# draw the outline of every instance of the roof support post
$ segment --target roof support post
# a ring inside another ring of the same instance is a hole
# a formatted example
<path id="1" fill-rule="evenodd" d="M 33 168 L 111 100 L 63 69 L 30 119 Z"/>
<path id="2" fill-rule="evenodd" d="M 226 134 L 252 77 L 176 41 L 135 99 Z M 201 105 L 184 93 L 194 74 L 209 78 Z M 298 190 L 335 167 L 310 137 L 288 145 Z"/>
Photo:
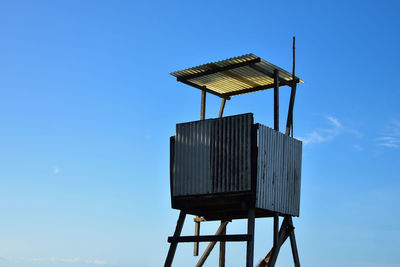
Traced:
<path id="1" fill-rule="evenodd" d="M 286 135 L 291 135 L 293 138 L 293 108 L 295 99 L 296 89 L 297 84 L 295 80 L 295 37 L 293 37 L 293 58 L 292 77 L 291 92 L 290 99 L 288 115 L 287 119 L 286 130 Z"/>
<path id="2" fill-rule="evenodd" d="M 279 70 L 275 69 L 274 72 L 274 130 L 279 131 Z"/>
<path id="3" fill-rule="evenodd" d="M 200 120 L 204 120 L 205 119 L 205 115 L 206 101 L 206 90 L 204 89 L 202 90 L 201 101 L 201 107 Z"/>
<path id="4" fill-rule="evenodd" d="M 219 113 L 218 118 L 221 118 L 223 115 L 223 113 L 226 101 L 226 98 L 222 98 L 220 109 Z"/>
<path id="5" fill-rule="evenodd" d="M 289 106 L 288 115 L 287 117 L 286 130 L 285 134 L 293 136 L 293 110 L 295 98 L 296 90 L 296 84 L 294 81 L 292 87 L 291 92 Z"/>

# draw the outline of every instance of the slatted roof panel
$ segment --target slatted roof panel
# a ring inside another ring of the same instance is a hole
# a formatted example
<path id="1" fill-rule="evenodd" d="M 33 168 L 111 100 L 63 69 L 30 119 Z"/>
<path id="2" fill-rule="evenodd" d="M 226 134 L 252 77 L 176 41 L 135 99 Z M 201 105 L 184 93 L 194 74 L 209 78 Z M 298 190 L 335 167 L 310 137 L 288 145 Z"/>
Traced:
<path id="1" fill-rule="evenodd" d="M 171 73 L 179 81 L 197 88 L 206 90 L 206 91 L 221 97 L 227 97 L 268 89 L 274 87 L 274 70 L 279 70 L 279 86 L 292 84 L 292 74 L 285 70 L 260 58 L 253 54 L 247 54 L 242 56 L 232 58 L 216 62 L 209 63 L 179 71 Z M 303 81 L 295 76 L 296 83 L 303 83 Z"/>

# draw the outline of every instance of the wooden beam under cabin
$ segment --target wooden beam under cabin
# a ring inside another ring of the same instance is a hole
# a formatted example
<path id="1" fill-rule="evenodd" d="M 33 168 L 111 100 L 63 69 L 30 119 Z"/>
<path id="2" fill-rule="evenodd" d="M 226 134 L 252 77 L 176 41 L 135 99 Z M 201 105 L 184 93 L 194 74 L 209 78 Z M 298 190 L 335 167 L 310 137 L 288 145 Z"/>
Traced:
<path id="1" fill-rule="evenodd" d="M 217 241 L 234 242 L 239 242 L 248 241 L 252 239 L 252 236 L 245 234 L 234 234 L 232 235 L 222 235 L 218 236 L 212 235 L 192 236 L 177 236 L 179 237 L 171 236 L 173 237 L 168 237 L 168 242 L 171 243 L 176 242 L 180 243 L 181 242 L 185 243 L 190 242 L 209 242 L 214 241 L 219 242 Z"/>

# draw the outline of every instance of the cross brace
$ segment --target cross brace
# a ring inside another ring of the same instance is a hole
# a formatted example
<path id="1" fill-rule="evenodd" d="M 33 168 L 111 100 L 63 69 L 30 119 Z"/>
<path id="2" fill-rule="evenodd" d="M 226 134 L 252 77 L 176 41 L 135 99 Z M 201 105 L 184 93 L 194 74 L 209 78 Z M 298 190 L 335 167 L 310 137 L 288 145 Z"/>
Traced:
<path id="1" fill-rule="evenodd" d="M 274 267 L 281 247 L 288 237 L 290 237 L 290 241 L 292 250 L 292 254 L 294 262 L 294 267 L 300 267 L 300 263 L 297 248 L 292 219 L 291 217 L 285 217 L 280 228 L 277 242 L 276 242 L 272 248 L 262 261 L 261 261 L 257 267 Z"/>
<path id="2" fill-rule="evenodd" d="M 225 267 L 225 242 L 239 242 L 243 241 L 247 243 L 246 263 L 246 267 L 253 267 L 254 249 L 254 236 L 255 214 L 255 209 L 253 208 L 248 210 L 248 230 L 247 234 L 240 234 L 226 235 L 226 226 L 229 221 L 221 221 L 221 224 L 215 235 L 200 235 L 197 231 L 194 236 L 180 236 L 183 225 L 186 215 L 183 211 L 181 211 L 179 217 L 175 231 L 173 236 L 167 238 L 170 244 L 171 242 L 167 258 L 163 267 L 171 267 L 178 243 L 183 242 L 210 242 L 196 266 L 197 267 L 201 267 L 204 263 L 214 247 L 217 241 L 221 243 L 219 265 L 221 267 Z M 198 217 L 196 217 L 194 222 L 200 222 Z"/>

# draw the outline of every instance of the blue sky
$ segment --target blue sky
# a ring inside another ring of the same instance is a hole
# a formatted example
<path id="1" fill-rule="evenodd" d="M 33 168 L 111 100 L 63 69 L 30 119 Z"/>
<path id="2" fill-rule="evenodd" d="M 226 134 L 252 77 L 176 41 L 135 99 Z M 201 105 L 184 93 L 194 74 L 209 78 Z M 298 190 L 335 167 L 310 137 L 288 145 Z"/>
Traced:
<path id="1" fill-rule="evenodd" d="M 357 267 L 399 267 L 400 229 L 400 183 L 399 179 L 400 129 L 399 87 L 398 83 L 400 6 L 398 1 L 127 1 L 61 1 L 0 1 L 0 8 L 0 262 L 1 267 L 49 266 L 72 267 L 105 266 L 128 267 L 161 266 L 167 253 L 167 237 L 173 233 L 178 213 L 170 208 L 169 189 L 169 136 L 174 135 L 175 123 L 199 119 L 200 91 L 176 82 L 169 72 L 248 53 L 252 53 L 291 71 L 291 37 L 296 36 L 296 74 L 307 82 L 298 87 L 294 114 L 294 135 L 304 141 L 301 216 L 294 221 L 302 267 L 352 266 Z M 253 112 L 257 122 L 272 126 L 273 99 L 271 90 L 233 98 L 227 102 L 225 115 Z M 272 242 L 272 220 L 261 219 L 256 222 L 255 260 L 265 256 Z M 244 266 L 245 252 L 243 244 L 227 244 L 227 267 Z M 197 259 L 191 257 L 192 245 L 178 246 L 175 266 L 193 266 Z M 207 118 L 217 117 L 220 100 L 210 95 L 207 99 Z M 289 248 L 285 245 L 278 260 L 278 266 L 293 266 Z M 286 117 L 289 88 L 281 88 L 281 119 Z M 246 227 L 243 221 L 230 224 L 227 233 L 243 233 Z M 194 226 L 189 216 L 183 234 L 192 234 Z M 204 233 L 212 233 L 218 225 L 210 223 L 201 228 Z M 217 254 L 213 252 L 207 266 L 216 266 Z"/>

